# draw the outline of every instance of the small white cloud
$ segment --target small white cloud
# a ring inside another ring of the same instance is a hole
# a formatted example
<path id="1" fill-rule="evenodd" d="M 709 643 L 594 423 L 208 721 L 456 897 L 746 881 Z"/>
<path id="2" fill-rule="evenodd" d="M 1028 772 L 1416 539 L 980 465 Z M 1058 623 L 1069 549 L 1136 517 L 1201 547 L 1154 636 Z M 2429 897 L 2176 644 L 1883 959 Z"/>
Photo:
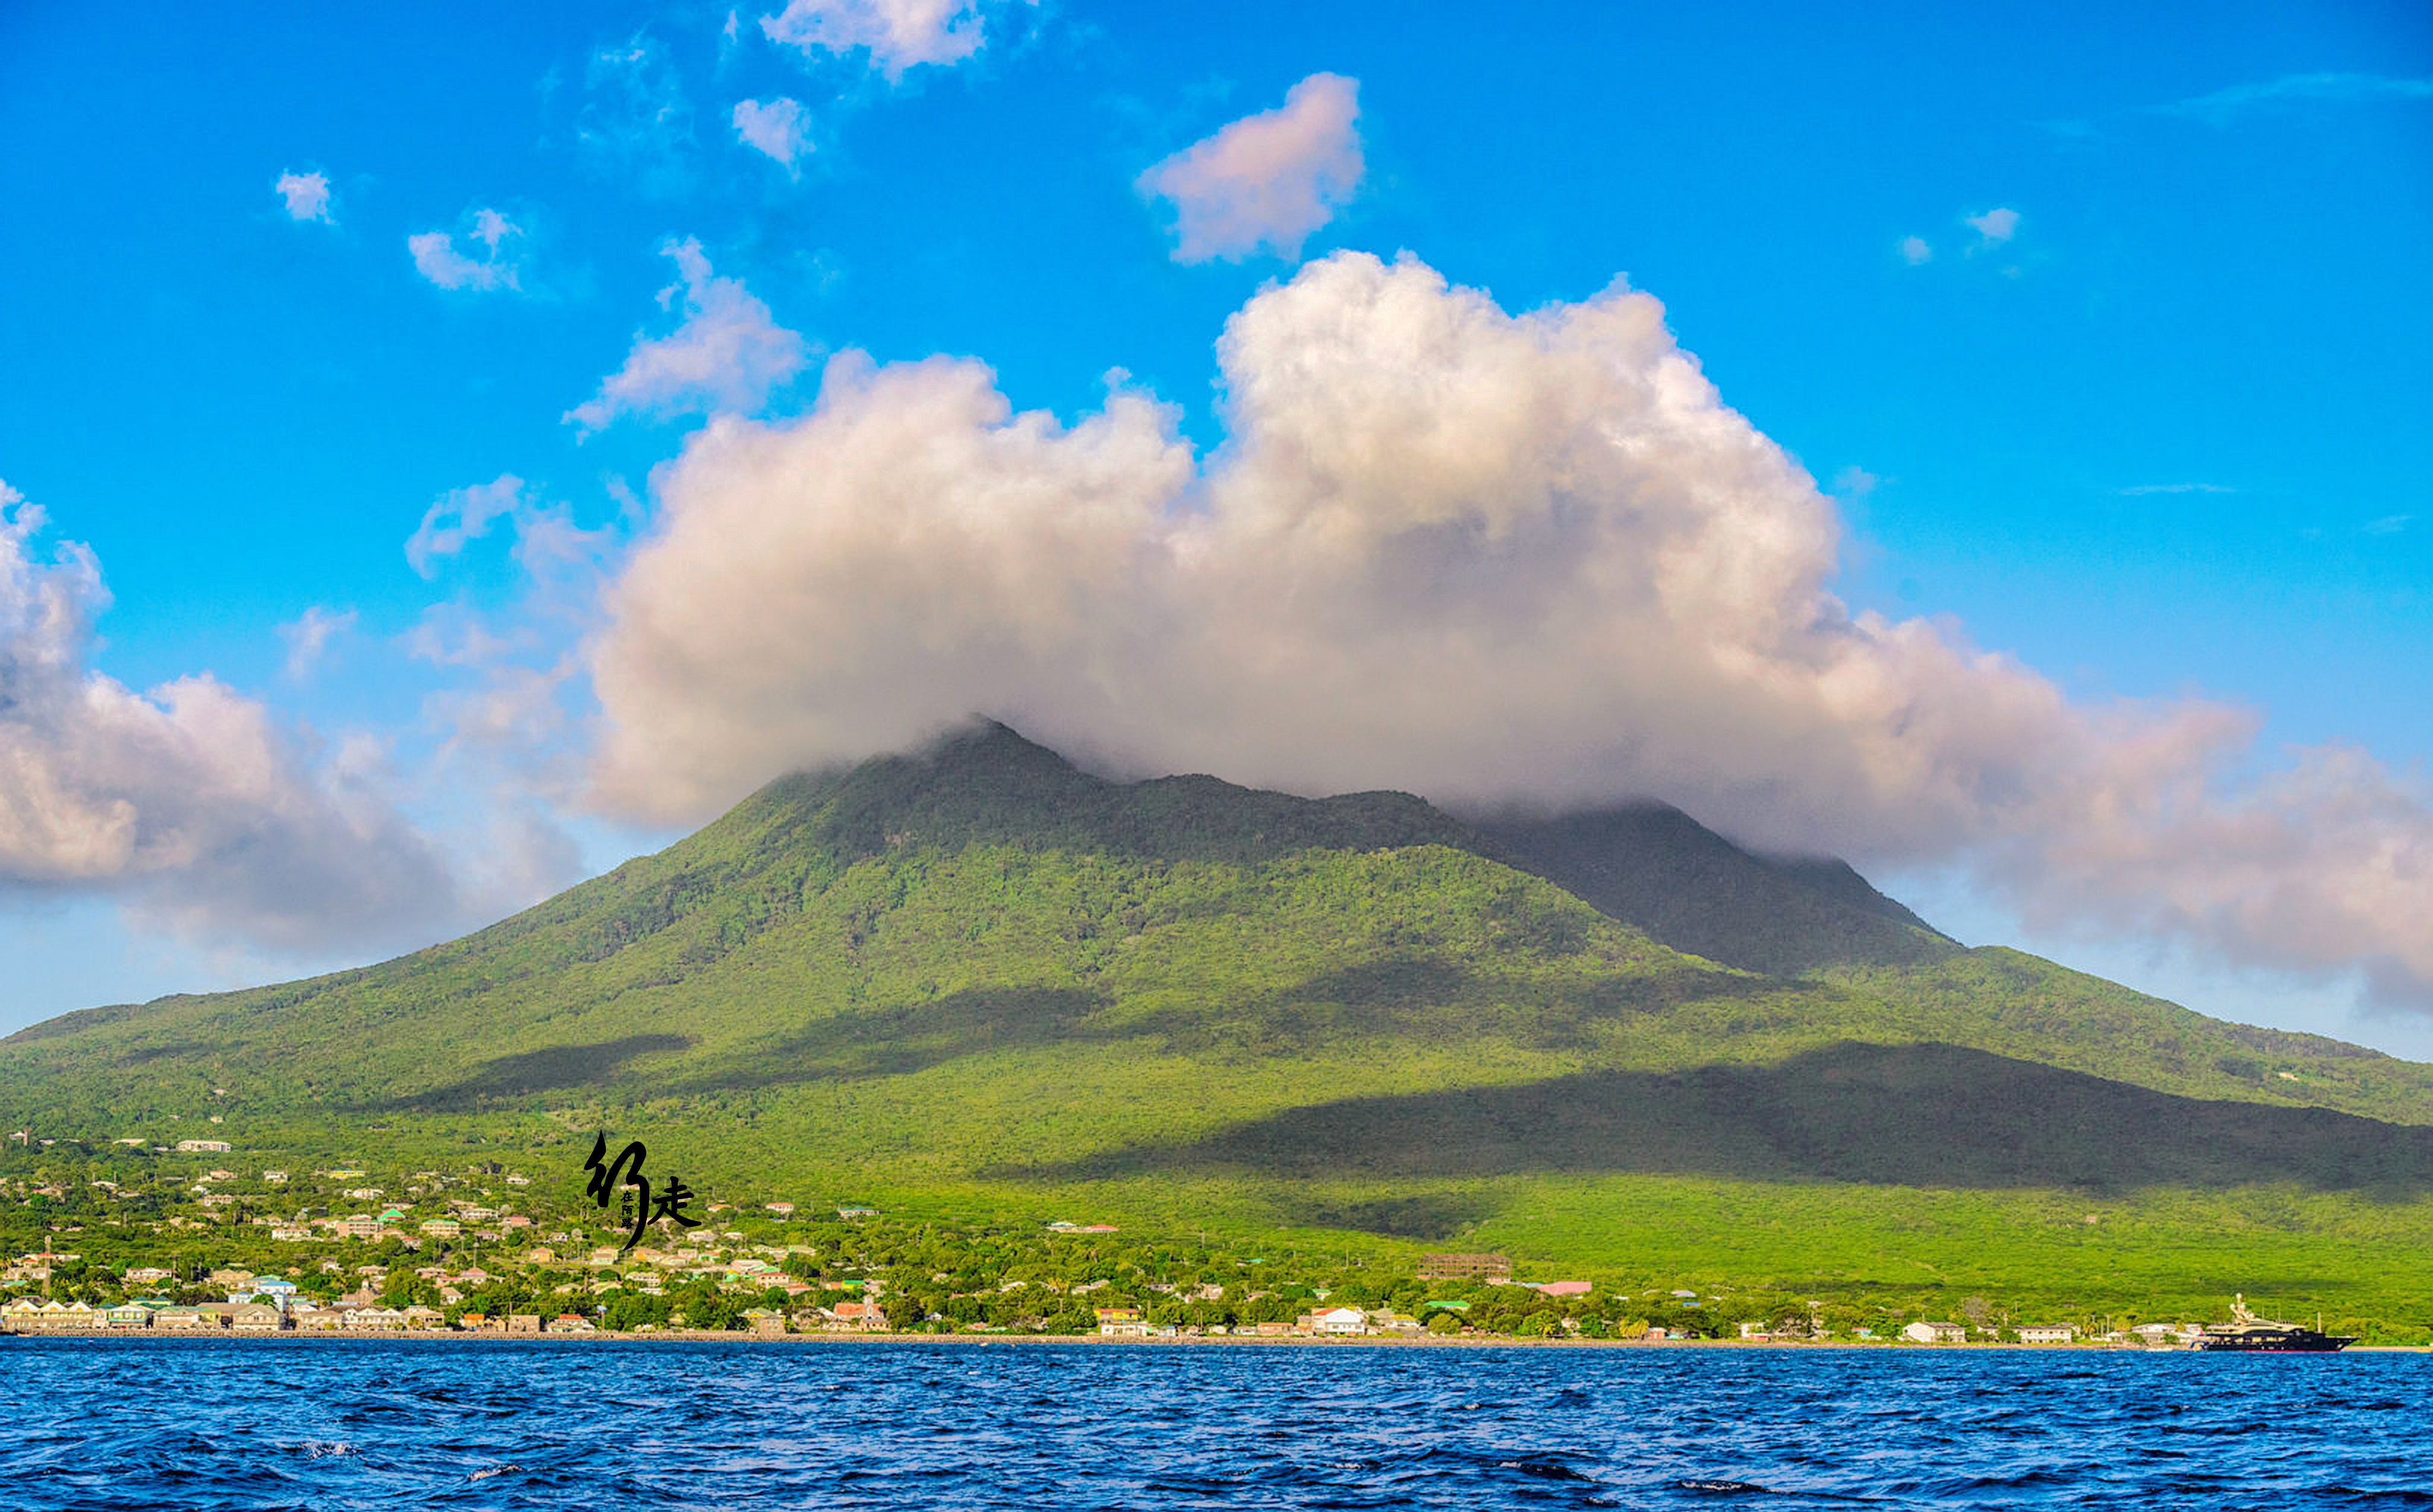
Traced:
<path id="1" fill-rule="evenodd" d="M 1979 215 L 1963 216 L 1964 222 L 1978 232 L 1981 239 L 1971 250 L 1982 250 L 2007 243 L 2013 239 L 2021 217 L 2016 211 L 2005 208 L 1996 208 Z"/>
<path id="2" fill-rule="evenodd" d="M 435 560 L 459 552 L 469 541 L 485 535 L 495 520 L 513 513 L 524 502 L 524 481 L 513 474 L 503 474 L 490 483 L 450 490 L 432 502 L 416 533 L 406 543 L 405 553 L 414 569 L 427 580 L 435 575 Z"/>
<path id="3" fill-rule="evenodd" d="M 1852 501 L 1862 501 L 1871 496 L 1883 482 L 1882 478 L 1854 465 L 1843 468 L 1834 476 L 1829 489 L 1836 497 Z"/>
<path id="4" fill-rule="evenodd" d="M 2392 535 L 2404 532 L 2412 521 L 2413 516 L 2409 514 L 2395 514 L 2373 520 L 2361 527 L 2363 533 L 2373 535 Z"/>
<path id="5" fill-rule="evenodd" d="M 2226 494 L 2237 492 L 2234 487 L 2207 483 L 2189 482 L 2125 486 L 2115 490 L 2117 494 L 2129 497 L 2188 494 Z"/>
<path id="6" fill-rule="evenodd" d="M 976 54 L 983 44 L 987 13 L 999 8 L 993 0 L 791 0 L 780 13 L 762 17 L 761 29 L 774 42 L 803 49 L 842 55 L 866 50 L 870 65 L 894 81 L 914 65 L 953 65 Z"/>
<path id="7" fill-rule="evenodd" d="M 1175 261 L 1240 260 L 1264 246 L 1282 257 L 1298 258 L 1303 240 L 1325 224 L 1356 189 L 1365 166 L 1356 130 L 1358 80 L 1322 72 L 1296 83 L 1280 108 L 1236 121 L 1142 173 L 1134 186 L 1146 197 L 1166 200 L 1174 207 Z"/>
<path id="8" fill-rule="evenodd" d="M 301 682 L 310 676 L 321 661 L 333 639 L 352 629 L 357 621 L 357 612 L 349 609 L 334 613 L 317 604 L 309 607 L 298 620 L 279 626 L 279 634 L 288 648 L 283 670 L 290 680 Z"/>
<path id="9" fill-rule="evenodd" d="M 749 98 L 737 103 L 731 119 L 740 140 L 793 172 L 801 159 L 814 150 L 808 136 L 809 120 L 799 102 L 788 96 L 764 102 Z"/>
<path id="10" fill-rule="evenodd" d="M 417 271 L 435 286 L 449 290 L 521 291 L 521 267 L 527 238 L 523 230 L 496 209 L 484 208 L 472 213 L 467 242 L 482 248 L 479 259 L 458 250 L 455 237 L 440 229 L 413 234 L 407 238 L 407 246 Z"/>
<path id="11" fill-rule="evenodd" d="M 638 413 L 666 415 L 721 410 L 748 413 L 761 406 L 772 389 L 799 373 L 807 359 L 807 345 L 800 334 L 775 324 L 768 307 L 735 279 L 716 277 L 697 240 L 689 239 L 661 248 L 676 264 L 680 282 L 662 292 L 661 302 L 670 305 L 681 292 L 684 319 L 674 331 L 659 339 L 638 334 L 623 367 L 604 380 L 595 397 L 562 416 L 587 433 L 604 428 L 621 416 Z"/>
<path id="12" fill-rule="evenodd" d="M 282 173 L 274 185 L 275 192 L 283 197 L 287 213 L 296 222 L 333 223 L 331 190 L 326 175 L 320 173 L 298 174 L 291 171 Z"/>
<path id="13" fill-rule="evenodd" d="M 1898 244 L 1897 252 L 1910 266 L 1921 265 L 1931 260 L 1932 250 L 1929 243 L 1921 237 L 1910 234 Z"/>

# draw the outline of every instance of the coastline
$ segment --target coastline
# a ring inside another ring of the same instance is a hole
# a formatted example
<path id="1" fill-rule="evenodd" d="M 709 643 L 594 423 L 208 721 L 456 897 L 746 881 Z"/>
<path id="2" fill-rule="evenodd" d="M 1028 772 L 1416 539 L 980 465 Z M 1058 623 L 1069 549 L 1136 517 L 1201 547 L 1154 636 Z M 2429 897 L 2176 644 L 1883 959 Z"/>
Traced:
<path id="1" fill-rule="evenodd" d="M 2203 1351 L 2096 1344 L 2041 1345 L 1985 1342 L 1942 1344 L 1881 1341 L 1523 1339 L 1519 1338 L 1179 1335 L 1168 1337 L 1085 1335 L 875 1333 L 758 1334 L 729 1331 L 666 1330 L 655 1333 L 520 1334 L 461 1331 L 202 1332 L 131 1330 L 0 1330 L 0 1338 L 143 1345 L 181 1343 L 304 1345 L 384 1343 L 565 1347 L 693 1344 L 794 1347 L 927 1344 L 969 1348 L 1069 1346 L 1124 1349 L 1199 1348 L 1443 1349 L 1804 1351 L 1890 1351 L 1918 1355 L 2000 1351 L 2050 1354 L 2163 1355 Z M 2433 1345 L 2356 1345 L 2342 1352 L 2433 1352 Z"/>

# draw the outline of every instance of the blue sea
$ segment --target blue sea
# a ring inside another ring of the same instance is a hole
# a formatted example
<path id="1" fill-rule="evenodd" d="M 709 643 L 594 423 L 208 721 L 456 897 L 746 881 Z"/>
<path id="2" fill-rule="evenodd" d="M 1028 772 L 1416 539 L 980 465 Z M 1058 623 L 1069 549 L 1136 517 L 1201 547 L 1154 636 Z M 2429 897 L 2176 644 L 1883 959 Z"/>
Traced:
<path id="1" fill-rule="evenodd" d="M 995 1346 L 864 1343 L 752 1345 L 0 1339 L 0 1509 L 559 1507 L 595 1512 L 706 1508 L 1713 1508 L 1990 1507 L 2314 1508 L 2433 1506 L 2433 1354 L 2283 1357 L 2008 1351 Z"/>

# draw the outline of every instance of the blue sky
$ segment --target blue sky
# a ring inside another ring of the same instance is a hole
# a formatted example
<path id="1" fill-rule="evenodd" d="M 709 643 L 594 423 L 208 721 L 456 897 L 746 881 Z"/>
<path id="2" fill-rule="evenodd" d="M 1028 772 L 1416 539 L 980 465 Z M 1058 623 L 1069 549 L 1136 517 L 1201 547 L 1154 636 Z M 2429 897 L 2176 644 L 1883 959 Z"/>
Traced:
<path id="1" fill-rule="evenodd" d="M 12 8 L 0 21 L 0 478 L 19 498 L 0 586 L 0 1028 L 95 1003 L 296 975 L 436 939 L 656 844 L 791 763 L 863 754 L 980 705 L 1123 768 L 1193 767 L 1306 789 L 1390 783 L 1475 803 L 1657 793 L 1758 842 L 1838 848 L 1967 940 L 2014 942 L 2236 1018 L 2326 1031 L 2433 1059 L 2424 920 L 2433 917 L 2433 27 L 2415 5 L 1879 7 L 1861 19 L 1790 7 L 1140 7 L 764 0 L 762 7 L 247 8 L 239 23 L 181 8 Z M 1539 534 L 1645 600 L 1541 613 L 1588 590 L 1520 549 Z M 1688 354 L 1713 392 L 1695 416 L 1644 398 Z M 1429 693 L 1344 709 L 1328 678 Z M 1159 703 L 1171 687 L 1227 718 L 1210 734 Z M 1749 446 L 1795 463 L 1813 488 L 1746 461 Z M 1048 413 L 1045 440 L 988 410 Z M 1662 672 L 1617 647 L 1676 647 Z"/>

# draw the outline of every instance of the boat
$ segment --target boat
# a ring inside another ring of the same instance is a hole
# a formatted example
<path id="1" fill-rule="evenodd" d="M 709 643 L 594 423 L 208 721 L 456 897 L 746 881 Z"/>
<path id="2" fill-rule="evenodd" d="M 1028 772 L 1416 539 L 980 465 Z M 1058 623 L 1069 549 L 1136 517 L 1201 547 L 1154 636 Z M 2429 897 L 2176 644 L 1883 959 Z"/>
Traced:
<path id="1" fill-rule="evenodd" d="M 2258 1318 L 2244 1303 L 2243 1294 L 2235 1295 L 2230 1324 L 2207 1324 L 2192 1346 L 2199 1351 L 2243 1352 L 2334 1352 L 2357 1341 L 2355 1337 L 2332 1335 L 2300 1325 Z"/>

